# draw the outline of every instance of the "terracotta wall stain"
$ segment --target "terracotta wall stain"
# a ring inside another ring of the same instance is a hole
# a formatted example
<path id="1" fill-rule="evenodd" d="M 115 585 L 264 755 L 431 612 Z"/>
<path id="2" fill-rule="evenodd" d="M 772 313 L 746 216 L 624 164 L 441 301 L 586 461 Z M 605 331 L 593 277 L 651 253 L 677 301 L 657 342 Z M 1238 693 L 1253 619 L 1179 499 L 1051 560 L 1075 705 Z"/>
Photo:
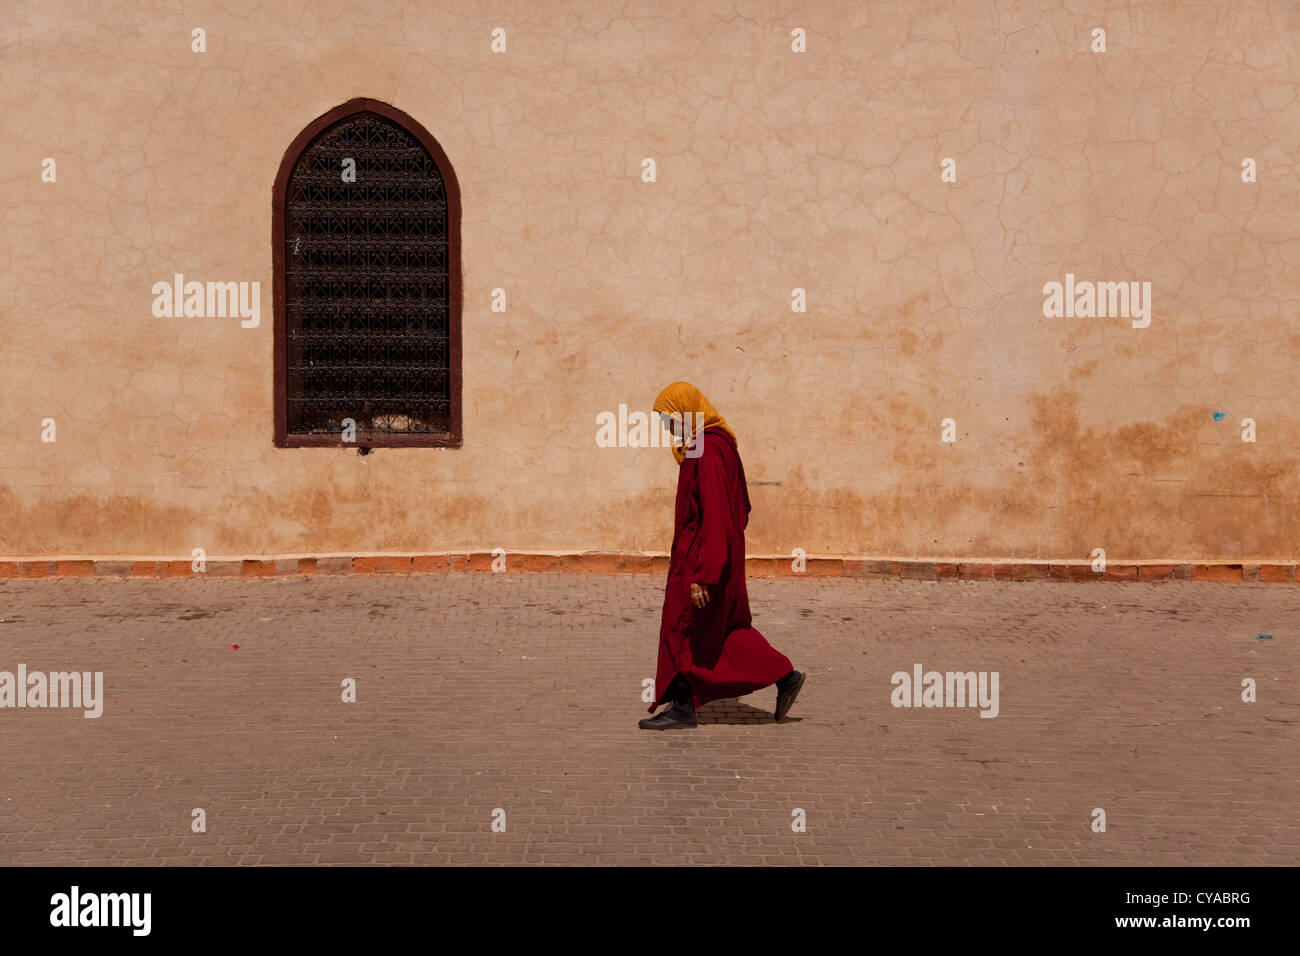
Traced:
<path id="1" fill-rule="evenodd" d="M 1300 419 L 1295 402 L 1300 286 L 1300 7 L 1266 3 L 1084 5 L 682 0 L 620 6 L 505 0 L 485 15 L 458 4 L 374 0 L 355 9 L 301 2 L 187 7 L 109 1 L 92 17 L 28 0 L 6 4 L 0 99 L 0 332 L 8 352 L 0 371 L 0 556 L 416 552 L 468 549 L 666 551 L 676 469 L 666 450 L 596 447 L 596 414 L 626 405 L 645 412 L 664 383 L 695 381 L 736 428 L 751 487 L 750 553 L 1076 560 L 1103 546 L 1112 560 L 1260 561 L 1300 559 Z M 272 445 L 271 185 L 285 148 L 314 117 L 358 95 L 387 101 L 418 119 L 447 151 L 463 189 L 464 447 L 390 450 L 275 449 Z M 261 282 L 261 326 L 220 319 L 154 319 L 150 286 L 178 272 L 196 280 Z M 1080 280 L 1151 282 L 1152 325 L 1134 330 L 1127 318 L 1045 319 L 1042 286 L 1070 272 Z M 509 52 L 490 52 L 491 29 L 505 25 Z M 793 27 L 807 29 L 808 53 L 790 52 Z M 1108 52 L 1089 52 L 1095 26 L 1107 29 Z M 190 52 L 192 28 L 207 30 L 207 53 Z M 57 443 L 40 442 L 42 419 L 57 420 Z M 658 182 L 641 182 L 642 158 L 657 160 Z M 57 183 L 41 182 L 43 158 L 57 160 Z M 508 290 L 508 312 L 489 310 L 497 287 Z M 1258 182 L 1240 181 L 1246 156 L 1257 160 Z M 806 291 L 808 312 L 790 311 L 793 288 Z M 940 181 L 943 158 L 956 160 L 957 182 Z M 1257 443 L 1239 440 L 1245 417 L 1256 421 Z M 956 421 L 956 444 L 939 441 L 945 418 Z"/>

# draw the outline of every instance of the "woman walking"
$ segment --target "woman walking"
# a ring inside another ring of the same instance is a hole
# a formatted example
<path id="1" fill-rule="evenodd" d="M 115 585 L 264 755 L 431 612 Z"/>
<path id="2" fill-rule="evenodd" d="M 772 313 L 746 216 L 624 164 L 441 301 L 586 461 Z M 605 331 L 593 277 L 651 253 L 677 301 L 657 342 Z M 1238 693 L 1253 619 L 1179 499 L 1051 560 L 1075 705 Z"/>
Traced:
<path id="1" fill-rule="evenodd" d="M 776 720 L 784 719 L 804 683 L 805 674 L 793 670 L 790 660 L 772 647 L 752 625 L 745 582 L 744 532 L 751 506 L 734 433 L 699 390 L 687 382 L 676 382 L 661 391 L 653 406 L 677 440 L 671 450 L 679 465 L 674 532 L 661 626 L 655 691 L 658 695 L 649 712 L 670 701 L 673 706 L 638 724 L 643 729 L 661 730 L 696 726 L 696 707 L 716 699 L 743 695 L 773 684 L 777 685 Z"/>

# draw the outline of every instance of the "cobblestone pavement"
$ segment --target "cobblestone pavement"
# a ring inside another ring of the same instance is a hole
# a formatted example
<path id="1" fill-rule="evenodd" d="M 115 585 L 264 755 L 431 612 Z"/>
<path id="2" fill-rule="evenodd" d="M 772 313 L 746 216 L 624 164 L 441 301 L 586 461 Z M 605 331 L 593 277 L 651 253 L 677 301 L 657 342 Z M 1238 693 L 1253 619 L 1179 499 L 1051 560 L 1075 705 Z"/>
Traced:
<path id="1" fill-rule="evenodd" d="M 618 863 L 1009 864 L 1300 864 L 1299 590 L 1267 585 L 751 580 L 755 625 L 810 677 L 787 722 L 773 723 L 774 689 L 706 706 L 696 730 L 640 731 L 642 680 L 653 676 L 663 581 L 657 575 L 462 574 L 335 579 L 195 580 L 66 579 L 0 582 L 0 671 L 103 671 L 104 715 L 88 720 L 76 709 L 0 709 L 0 864 Z M 977 708 L 894 708 L 891 674 L 923 670 L 999 672 L 999 714 L 982 719 Z M 1257 703 L 1242 702 L 1243 678 L 1257 682 Z M 357 702 L 343 703 L 341 683 L 355 678 Z M 206 813 L 206 833 L 191 832 L 193 809 Z M 1106 812 L 1106 832 L 1092 832 L 1094 807 Z M 806 813 L 806 833 L 791 828 L 798 808 Z M 495 809 L 505 813 L 505 832 L 492 832 Z"/>

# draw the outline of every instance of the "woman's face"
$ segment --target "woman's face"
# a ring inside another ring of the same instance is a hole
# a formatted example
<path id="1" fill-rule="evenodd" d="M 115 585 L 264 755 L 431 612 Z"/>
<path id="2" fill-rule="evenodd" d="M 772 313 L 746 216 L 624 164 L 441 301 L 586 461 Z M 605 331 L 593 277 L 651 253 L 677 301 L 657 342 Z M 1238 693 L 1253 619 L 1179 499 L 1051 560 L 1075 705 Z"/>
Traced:
<path id="1" fill-rule="evenodd" d="M 684 428 L 682 420 L 668 413 L 659 412 L 664 427 L 668 429 L 676 440 L 680 441 L 684 441 Z"/>

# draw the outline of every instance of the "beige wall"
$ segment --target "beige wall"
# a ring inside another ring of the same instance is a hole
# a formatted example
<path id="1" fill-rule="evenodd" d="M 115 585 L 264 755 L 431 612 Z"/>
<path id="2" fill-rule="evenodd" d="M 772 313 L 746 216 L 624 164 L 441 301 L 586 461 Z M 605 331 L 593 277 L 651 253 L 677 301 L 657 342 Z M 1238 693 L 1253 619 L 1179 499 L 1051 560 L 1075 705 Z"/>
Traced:
<path id="1" fill-rule="evenodd" d="M 594 416 L 624 403 L 647 411 L 660 386 L 681 377 L 697 383 L 737 430 L 753 496 L 750 553 L 1073 559 L 1105 546 L 1111 559 L 1296 559 L 1300 540 L 1296 368 L 1300 355 L 1300 7 L 1293 3 L 860 3 L 691 0 L 657 3 L 91 3 L 70 9 L 37 1 L 0 4 L 2 239 L 0 243 L 0 453 L 0 556 L 231 555 L 457 550 L 667 550 L 676 466 L 664 449 L 598 449 Z M 314 117 L 358 95 L 384 100 L 414 116 L 440 141 L 459 175 L 464 211 L 464 447 L 453 450 L 283 450 L 272 447 L 271 186 L 286 146 Z M 244 330 L 232 319 L 154 319 L 150 286 L 178 272 L 192 279 L 261 282 L 261 326 Z M 1127 319 L 1044 319 L 1042 285 L 1072 272 L 1080 279 L 1151 282 L 1152 323 L 1136 330 Z M 508 289 L 509 312 L 489 311 L 492 288 Z M 507 28 L 508 53 L 490 52 L 490 30 Z M 808 313 L 791 313 L 791 288 L 807 289 Z M 793 27 L 808 30 L 808 53 L 790 52 Z M 1088 52 L 1095 26 L 1107 29 L 1107 53 Z M 941 158 L 956 159 L 958 182 L 940 182 Z M 190 52 L 191 28 L 206 29 L 207 53 Z M 658 182 L 640 181 L 642 158 L 657 159 Z M 57 183 L 40 182 L 42 158 L 57 160 Z M 940 443 L 940 422 L 956 419 L 956 445 Z M 1258 442 L 1240 441 L 1242 417 L 1257 421 Z M 1246 156 L 1257 159 L 1258 183 L 1240 181 Z M 56 419 L 57 443 L 40 442 L 45 417 Z"/>

